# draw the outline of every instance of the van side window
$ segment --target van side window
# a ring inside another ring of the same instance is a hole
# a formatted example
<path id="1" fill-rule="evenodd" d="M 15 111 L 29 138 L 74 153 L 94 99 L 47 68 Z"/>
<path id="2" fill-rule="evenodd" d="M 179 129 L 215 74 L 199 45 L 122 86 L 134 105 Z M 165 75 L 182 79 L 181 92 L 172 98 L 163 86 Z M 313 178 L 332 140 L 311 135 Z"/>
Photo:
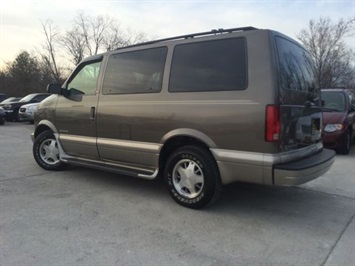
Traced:
<path id="1" fill-rule="evenodd" d="M 231 38 L 221 40 L 201 42 L 187 44 L 177 45 L 174 50 L 170 77 L 169 92 L 187 92 L 210 91 L 221 91 L 242 90 L 247 88 L 247 75 L 246 42 L 244 38 Z"/>
<path id="2" fill-rule="evenodd" d="M 276 44 L 278 49 L 278 53 L 280 73 L 280 84 L 283 89 L 287 89 L 294 90 L 310 92 L 315 89 L 316 85 L 314 72 L 312 66 L 313 62 L 308 53 L 308 52 L 296 44 L 290 41 L 280 37 L 276 37 Z"/>
<path id="3" fill-rule="evenodd" d="M 101 62 L 94 62 L 96 63 L 92 63 L 84 65 L 74 77 L 68 84 L 67 88 L 69 89 L 67 90 L 73 89 L 71 88 L 78 90 L 86 95 L 95 95 L 97 84 L 98 77 L 99 75 Z"/>
<path id="4" fill-rule="evenodd" d="M 108 60 L 103 86 L 103 94 L 116 94 L 139 93 L 149 93 L 161 91 L 163 74 L 167 51 L 167 47 L 161 47 L 159 48 L 149 49 L 115 54 L 111 55 Z"/>

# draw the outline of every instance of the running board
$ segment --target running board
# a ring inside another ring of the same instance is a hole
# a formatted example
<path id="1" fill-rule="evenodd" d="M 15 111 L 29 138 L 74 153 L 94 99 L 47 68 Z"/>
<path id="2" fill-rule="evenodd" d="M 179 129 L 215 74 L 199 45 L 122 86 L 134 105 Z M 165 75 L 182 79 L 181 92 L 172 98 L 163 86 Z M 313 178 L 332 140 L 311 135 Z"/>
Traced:
<path id="1" fill-rule="evenodd" d="M 136 167 L 125 165 L 110 163 L 111 162 L 98 161 L 87 159 L 80 159 L 69 157 L 65 158 L 65 157 L 60 160 L 69 164 L 86 167 L 101 170 L 108 171 L 113 173 L 132 176 L 141 178 L 151 180 L 156 178 L 158 174 L 158 169 L 148 169 Z"/>

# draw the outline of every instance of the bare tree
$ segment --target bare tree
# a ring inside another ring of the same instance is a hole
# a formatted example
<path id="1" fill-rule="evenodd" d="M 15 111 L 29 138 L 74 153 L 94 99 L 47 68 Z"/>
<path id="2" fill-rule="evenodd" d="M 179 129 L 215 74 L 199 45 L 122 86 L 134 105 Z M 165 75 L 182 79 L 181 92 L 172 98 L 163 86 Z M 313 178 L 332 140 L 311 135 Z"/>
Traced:
<path id="1" fill-rule="evenodd" d="M 86 56 L 94 55 L 121 47 L 133 44 L 147 40 L 146 35 L 142 32 L 135 32 L 131 30 L 122 30 L 118 21 L 118 20 L 109 16 L 100 16 L 94 17 L 86 15 L 79 11 L 77 15 L 74 19 L 72 28 L 66 32 L 66 34 L 62 37 L 61 41 L 70 57 L 70 61 L 76 65 Z"/>
<path id="2" fill-rule="evenodd" d="M 86 41 L 85 37 L 80 31 L 78 27 L 79 26 L 74 26 L 74 28 L 70 30 L 68 30 L 62 38 L 61 41 L 66 52 L 70 55 L 70 59 L 69 60 L 75 65 L 79 64 L 79 62 L 83 59 L 85 55 Z"/>
<path id="3" fill-rule="evenodd" d="M 127 38 L 124 36 L 123 35 L 119 27 L 111 27 L 109 33 L 105 36 L 104 45 L 106 51 L 113 50 L 119 47 L 121 47 L 129 45 L 130 43 L 127 42 Z"/>
<path id="4" fill-rule="evenodd" d="M 144 32 L 139 32 L 128 29 L 124 31 L 117 27 L 112 27 L 109 32 L 105 37 L 104 43 L 106 50 L 107 51 L 117 49 L 117 48 L 135 44 L 143 42 L 149 40 Z"/>
<path id="5" fill-rule="evenodd" d="M 57 53 L 56 44 L 58 43 L 60 34 L 59 30 L 54 26 L 52 21 L 48 20 L 43 23 L 41 23 L 42 25 L 43 32 L 45 36 L 45 41 L 43 47 L 42 47 L 44 52 L 42 52 L 38 51 L 43 61 L 46 65 L 48 69 L 49 69 L 54 80 L 54 81 L 59 82 L 62 78 L 61 79 L 62 74 L 60 69 L 57 64 Z"/>
<path id="6" fill-rule="evenodd" d="M 114 18 L 107 16 L 99 16 L 95 17 L 87 16 L 83 13 L 79 12 L 77 17 L 74 20 L 74 24 L 77 28 L 78 32 L 83 38 L 85 41 L 86 48 L 89 55 L 95 55 L 102 51 L 104 44 L 106 36 L 111 28 L 116 28 L 118 32 L 117 22 Z"/>
<path id="7" fill-rule="evenodd" d="M 72 27 L 62 35 L 59 30 L 50 19 L 42 23 L 42 27 L 45 39 L 42 49 L 36 49 L 40 55 L 43 62 L 43 67 L 44 73 L 51 75 L 45 79 L 55 82 L 62 82 L 63 76 L 70 72 L 70 67 L 64 67 L 57 64 L 60 60 L 59 53 L 63 54 L 75 66 L 79 64 L 85 57 L 98 54 L 124 46 L 147 40 L 146 35 L 141 32 L 136 32 L 129 30 L 122 30 L 117 20 L 109 16 L 99 16 L 95 17 L 86 15 L 80 11 L 74 19 Z"/>
<path id="8" fill-rule="evenodd" d="M 315 71 L 320 88 L 344 85 L 349 83 L 351 76 L 354 72 L 354 66 L 351 62 L 352 51 L 345 45 L 345 38 L 352 35 L 354 31 L 354 18 L 346 20 L 340 19 L 337 23 L 333 23 L 330 18 L 324 18 L 320 17 L 317 21 L 313 20 L 309 21 L 308 29 L 301 30 L 297 37 L 310 52 L 313 58 L 315 65 Z"/>

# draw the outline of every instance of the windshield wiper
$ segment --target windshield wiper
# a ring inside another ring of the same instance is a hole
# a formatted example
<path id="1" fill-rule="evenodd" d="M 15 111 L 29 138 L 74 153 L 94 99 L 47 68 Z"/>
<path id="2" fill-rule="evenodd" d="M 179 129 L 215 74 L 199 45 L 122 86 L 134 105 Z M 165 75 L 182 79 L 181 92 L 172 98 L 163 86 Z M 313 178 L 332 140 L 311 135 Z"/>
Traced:
<path id="1" fill-rule="evenodd" d="M 323 107 L 320 109 L 324 112 L 341 112 L 337 109 L 334 109 L 325 107 Z"/>

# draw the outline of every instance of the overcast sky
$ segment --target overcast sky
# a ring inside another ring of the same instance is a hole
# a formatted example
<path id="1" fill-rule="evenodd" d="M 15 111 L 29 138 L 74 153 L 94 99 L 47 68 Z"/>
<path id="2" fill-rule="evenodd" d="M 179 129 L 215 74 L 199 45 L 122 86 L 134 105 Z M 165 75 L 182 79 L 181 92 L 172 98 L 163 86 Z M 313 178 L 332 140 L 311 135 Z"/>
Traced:
<path id="1" fill-rule="evenodd" d="M 306 28 L 310 19 L 317 19 L 322 16 L 331 18 L 334 22 L 341 18 L 355 17 L 355 0 L 274 0 L 244 1 L 240 0 L 228 1 L 221 0 L 217 1 L 170 0 L 160 1 L 146 1 L 142 0 L 130 1 L 93 1 L 89 0 L 83 1 L 68 0 L 56 1 L 32 1 L 0 0 L 0 68 L 6 62 L 11 61 L 23 50 L 35 53 L 35 47 L 40 47 L 44 39 L 41 22 L 50 19 L 63 32 L 69 29 L 78 11 L 82 11 L 86 14 L 94 16 L 101 15 L 107 15 L 117 18 L 122 27 L 144 32 L 148 35 L 161 38 L 221 28 L 230 28 L 246 26 L 251 26 L 276 30 L 295 38 L 296 34 L 303 28 Z M 355 48 L 354 37 L 348 43 Z"/>

